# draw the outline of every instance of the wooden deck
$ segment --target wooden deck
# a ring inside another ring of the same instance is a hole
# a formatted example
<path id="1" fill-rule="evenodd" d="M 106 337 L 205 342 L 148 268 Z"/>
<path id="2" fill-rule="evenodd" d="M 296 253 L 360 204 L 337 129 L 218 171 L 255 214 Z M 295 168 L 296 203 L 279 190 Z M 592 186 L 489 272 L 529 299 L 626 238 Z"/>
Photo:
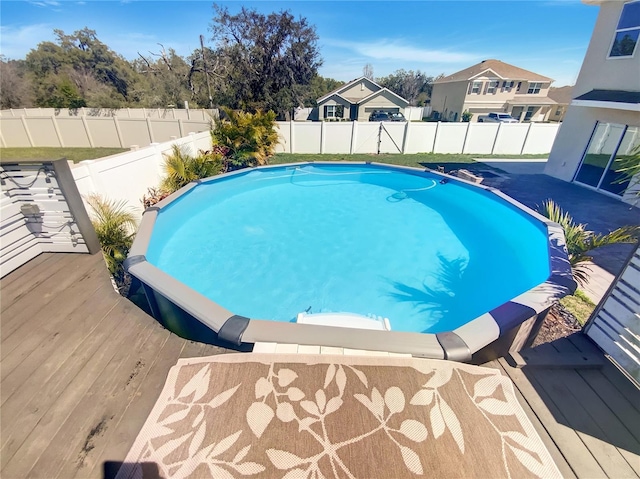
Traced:
<path id="1" fill-rule="evenodd" d="M 180 357 L 201 356 L 231 352 L 222 348 L 187 341 L 170 333 L 131 303 L 113 292 L 100 255 L 42 254 L 0 281 L 0 420 L 0 475 L 4 478 L 39 477 L 48 478 L 101 477 L 122 461 L 156 400 L 170 368 Z M 527 366 L 521 369 L 511 367 L 505 359 L 485 365 L 500 369 L 513 380 L 521 403 L 565 476 L 583 478 L 612 477 L 640 477 L 640 391 L 608 361 L 600 368 L 595 363 L 602 360 L 602 354 L 584 335 L 579 335 L 537 348 L 536 361 L 543 363 L 559 353 L 574 360 L 584 357 L 584 367 Z"/>

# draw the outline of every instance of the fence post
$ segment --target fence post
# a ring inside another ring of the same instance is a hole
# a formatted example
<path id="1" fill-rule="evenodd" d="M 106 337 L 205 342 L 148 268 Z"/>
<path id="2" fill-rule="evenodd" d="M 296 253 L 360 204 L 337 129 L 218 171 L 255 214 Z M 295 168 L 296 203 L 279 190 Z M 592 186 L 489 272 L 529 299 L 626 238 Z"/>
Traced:
<path id="1" fill-rule="evenodd" d="M 7 147 L 7 145 L 2 134 L 2 130 L 0 128 L 0 146 L 5 147 Z"/>
<path id="2" fill-rule="evenodd" d="M 191 151 L 194 156 L 197 154 L 197 147 L 196 138 L 195 140 L 196 133 L 194 132 L 190 132 L 189 135 L 189 139 Z"/>
<path id="3" fill-rule="evenodd" d="M 321 129 L 320 136 L 321 134 L 320 143 L 320 154 L 323 154 L 325 150 L 326 132 L 325 127 L 325 123 L 327 123 L 323 121 L 322 123 L 321 121 Z"/>
<path id="4" fill-rule="evenodd" d="M 501 129 L 502 122 L 498 122 L 498 126 L 494 139 L 491 150 L 491 154 L 494 154 L 495 147 L 497 143 L 497 140 L 499 136 Z"/>
<path id="5" fill-rule="evenodd" d="M 152 120 L 148 117 L 147 116 L 146 121 L 148 130 L 150 141 L 150 143 L 155 143 L 151 121 Z"/>
<path id="6" fill-rule="evenodd" d="M 525 149 L 525 148 L 529 134 L 532 128 L 533 123 L 531 122 L 530 121 L 525 137 L 523 141 L 522 147 L 520 153 L 520 155 L 522 155 Z"/>
<path id="7" fill-rule="evenodd" d="M 180 137 L 186 136 L 184 134 L 184 128 L 182 119 L 177 119 L 178 122 Z M 174 114 L 175 116 L 175 113 Z"/>
<path id="8" fill-rule="evenodd" d="M 401 153 L 404 154 L 406 153 L 406 148 L 407 148 L 410 130 L 411 121 L 407 121 L 405 127 L 404 135 L 403 138 L 402 149 Z"/>
<path id="9" fill-rule="evenodd" d="M 51 118 L 55 133 L 56 133 L 60 146 L 64 148 L 65 146 L 62 136 L 60 132 L 58 124 L 56 119 L 54 115 Z"/>
<path id="10" fill-rule="evenodd" d="M 442 122 L 438 121 L 436 124 L 436 130 L 434 136 L 434 141 L 433 141 L 431 153 L 435 153 L 435 149 L 437 141 L 440 123 Z"/>
<path id="11" fill-rule="evenodd" d="M 31 147 L 34 147 L 35 145 L 29 129 L 27 124 L 26 117 L 22 114 L 21 119 L 22 123 L 27 137 L 29 141 Z"/>
<path id="12" fill-rule="evenodd" d="M 113 115 L 113 119 L 116 131 L 120 145 L 121 149 L 125 147 L 122 135 L 119 124 L 118 117 Z"/>
<path id="13" fill-rule="evenodd" d="M 469 130 L 471 123 L 472 122 L 467 122 L 467 127 L 465 132 L 465 136 L 463 142 L 461 153 L 464 154 L 465 154 L 466 143 L 467 141 Z"/>
<path id="14" fill-rule="evenodd" d="M 356 150 L 357 129 L 358 120 L 353 120 L 352 123 L 351 141 L 350 148 L 350 154 L 354 154 Z"/>
<path id="15" fill-rule="evenodd" d="M 94 148 L 95 147 L 95 143 L 94 142 L 91 134 L 86 116 L 82 116 L 81 118 L 89 143 L 90 147 Z"/>
<path id="16" fill-rule="evenodd" d="M 294 125 L 293 121 L 291 121 L 289 122 L 290 130 L 290 153 L 294 154 L 293 153 L 295 152 L 294 143 Z"/>

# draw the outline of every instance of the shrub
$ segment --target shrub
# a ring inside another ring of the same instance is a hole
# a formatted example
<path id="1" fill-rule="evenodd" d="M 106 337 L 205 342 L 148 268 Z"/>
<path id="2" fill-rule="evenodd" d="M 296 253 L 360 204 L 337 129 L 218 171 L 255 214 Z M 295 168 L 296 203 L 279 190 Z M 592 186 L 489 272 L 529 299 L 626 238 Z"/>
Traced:
<path id="1" fill-rule="evenodd" d="M 163 190 L 159 188 L 154 188 L 152 187 L 147 189 L 147 193 L 143 195 L 141 201 L 145 209 L 155 205 L 163 199 L 170 195 L 170 193 Z"/>
<path id="2" fill-rule="evenodd" d="M 624 226 L 604 235 L 586 229 L 587 224 L 576 223 L 570 214 L 564 211 L 552 200 L 548 198 L 538 210 L 545 217 L 559 224 L 563 228 L 566 240 L 566 245 L 574 279 L 582 286 L 587 282 L 590 270 L 586 263 L 593 258 L 586 253 L 590 251 L 605 245 L 623 243 L 631 243 L 636 241 L 640 230 L 640 226 Z"/>
<path id="3" fill-rule="evenodd" d="M 192 157 L 177 145 L 173 145 L 171 154 L 166 156 L 164 165 L 165 175 L 160 186 L 162 191 L 170 194 L 176 191 L 190 182 L 195 180 L 212 176 L 219 174 L 223 170 L 222 155 L 213 151 L 206 152 L 200 151 L 196 157 Z"/>
<path id="4" fill-rule="evenodd" d="M 251 113 L 222 108 L 226 117 L 217 122 L 211 132 L 212 142 L 215 148 L 227 150 L 224 158 L 226 170 L 231 170 L 266 164 L 268 160 L 274 153 L 278 138 L 275 123 L 276 114 L 272 111 Z"/>
<path id="5" fill-rule="evenodd" d="M 463 122 L 470 122 L 473 116 L 473 113 L 472 113 L 467 110 L 465 110 L 462 114 L 462 116 L 461 117 Z"/>
<path id="6" fill-rule="evenodd" d="M 123 267 L 123 263 L 127 256 L 131 247 L 137 226 L 134 215 L 126 205 L 126 201 L 108 201 L 96 193 L 87 197 L 87 201 L 93 213 L 92 223 L 101 244 L 102 253 L 108 268 L 121 293 L 126 284 L 126 275 Z"/>

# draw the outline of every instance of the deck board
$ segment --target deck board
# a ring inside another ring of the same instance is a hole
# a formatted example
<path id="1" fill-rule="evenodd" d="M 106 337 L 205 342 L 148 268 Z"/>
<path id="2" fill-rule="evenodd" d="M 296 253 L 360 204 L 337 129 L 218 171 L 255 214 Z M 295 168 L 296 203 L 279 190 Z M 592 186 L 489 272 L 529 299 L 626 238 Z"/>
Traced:
<path id="1" fill-rule="evenodd" d="M 0 473 L 1 477 L 66 478 L 104 477 L 105 471 L 114 471 L 125 457 L 164 385 L 169 370 L 179 358 L 197 357 L 232 352 L 223 348 L 185 340 L 169 332 L 130 302 L 114 292 L 100 255 L 42 254 L 0 280 L 0 338 L 1 342 L 0 387 L 2 433 L 0 437 Z M 484 365 L 499 370 L 513 381 L 518 400 L 565 477 L 640 477 L 640 390 L 606 359 L 600 369 L 530 367 L 514 368 L 503 359 Z M 583 334 L 539 347 L 537 355 L 568 353 L 604 358 L 599 349 Z"/>

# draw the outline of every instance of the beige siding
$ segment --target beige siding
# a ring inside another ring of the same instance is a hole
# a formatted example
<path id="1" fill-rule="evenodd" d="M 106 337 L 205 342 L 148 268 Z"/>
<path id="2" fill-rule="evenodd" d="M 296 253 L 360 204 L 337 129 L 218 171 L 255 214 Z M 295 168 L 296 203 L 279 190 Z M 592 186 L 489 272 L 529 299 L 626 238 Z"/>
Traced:
<path id="1" fill-rule="evenodd" d="M 364 79 L 359 82 L 353 85 L 345 90 L 340 92 L 341 96 L 350 100 L 359 100 L 366 97 L 379 90 L 380 88 L 377 87 L 372 83 Z"/>
<path id="2" fill-rule="evenodd" d="M 327 99 L 322 102 L 318 103 L 318 119 L 323 121 L 324 117 L 324 107 L 330 105 L 340 105 L 344 106 L 344 117 L 349 118 L 350 107 L 350 103 L 337 95 L 333 95 Z"/>
<path id="3" fill-rule="evenodd" d="M 404 102 L 401 102 L 394 96 L 387 91 L 386 90 L 373 98 L 363 103 L 358 106 L 358 121 L 368 121 L 370 113 L 376 110 L 382 110 L 392 112 L 400 112 L 404 113 Z"/>
<path id="4" fill-rule="evenodd" d="M 597 121 L 637 126 L 640 126 L 640 116 L 637 112 L 575 106 L 571 106 L 567 112 L 551 152 L 544 173 L 566 181 L 571 181 L 579 165 Z"/>
<path id="5" fill-rule="evenodd" d="M 460 82 L 436 83 L 433 88 L 431 103 L 432 109 L 447 117 L 450 112 L 452 115 L 458 114 L 459 119 L 464 109 L 464 102 L 466 97 L 468 86 L 468 81 Z"/>
<path id="6" fill-rule="evenodd" d="M 638 91 L 640 87 L 640 45 L 636 46 L 635 56 L 631 57 L 607 59 L 624 2 L 605 2 L 600 5 L 600 10 L 588 49 L 574 89 L 572 97 L 574 98 L 595 89 L 624 90 Z"/>

